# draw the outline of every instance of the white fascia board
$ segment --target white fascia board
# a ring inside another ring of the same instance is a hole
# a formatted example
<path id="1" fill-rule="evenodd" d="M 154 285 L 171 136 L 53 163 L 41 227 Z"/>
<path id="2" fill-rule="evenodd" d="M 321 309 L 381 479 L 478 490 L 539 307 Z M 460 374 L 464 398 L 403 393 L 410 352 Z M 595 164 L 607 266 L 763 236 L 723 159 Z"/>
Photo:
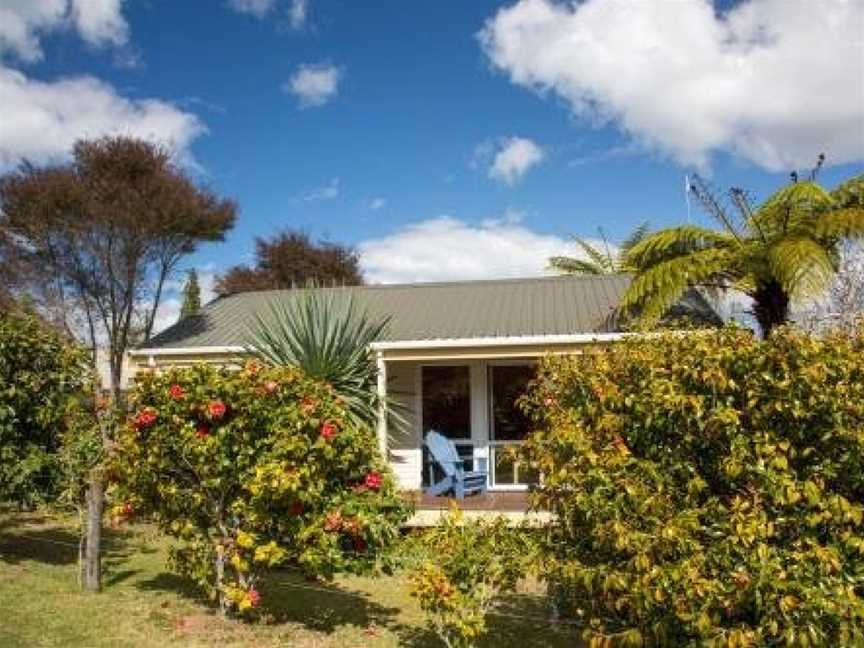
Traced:
<path id="1" fill-rule="evenodd" d="M 467 338 L 433 339 L 375 342 L 370 345 L 372 350 L 376 351 L 399 350 L 484 347 L 569 344 L 585 344 L 617 341 L 634 334 L 630 333 L 587 333 L 580 334 L 487 337 Z"/>
<path id="2" fill-rule="evenodd" d="M 240 346 L 201 346 L 197 347 L 182 347 L 146 348 L 132 349 L 128 351 L 130 356 L 162 356 L 185 355 L 203 355 L 222 354 L 245 353 L 248 351 L 246 347 Z"/>

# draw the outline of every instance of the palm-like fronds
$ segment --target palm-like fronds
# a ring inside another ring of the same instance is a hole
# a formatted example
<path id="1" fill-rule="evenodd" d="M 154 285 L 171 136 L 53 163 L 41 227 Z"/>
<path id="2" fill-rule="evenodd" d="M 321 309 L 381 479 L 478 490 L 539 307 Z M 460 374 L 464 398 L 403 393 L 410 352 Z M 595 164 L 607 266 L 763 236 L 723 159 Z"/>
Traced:
<path id="1" fill-rule="evenodd" d="M 311 377 L 327 382 L 344 401 L 349 414 L 357 424 L 374 425 L 382 405 L 376 394 L 377 369 L 370 355 L 370 344 L 382 338 L 389 325 L 389 318 L 375 319 L 362 308 L 352 294 L 340 288 L 290 291 L 283 299 L 272 303 L 269 314 L 256 316 L 255 324 L 248 333 L 248 350 L 263 360 L 276 365 L 290 365 L 298 367 Z"/>
<path id="2" fill-rule="evenodd" d="M 602 228 L 598 229 L 603 246 L 602 250 L 585 238 L 573 236 L 573 240 L 582 250 L 587 258 L 583 258 L 564 256 L 557 256 L 549 258 L 549 265 L 550 269 L 567 274 L 602 275 L 631 271 L 627 263 L 627 255 L 630 249 L 643 240 L 649 231 L 649 223 L 643 222 L 618 246 L 617 252 L 613 252 L 605 233 Z"/>
<path id="3" fill-rule="evenodd" d="M 830 192 L 818 185 L 812 173 L 810 179 L 784 187 L 755 209 L 741 189 L 730 191 L 731 202 L 738 213 L 732 216 L 701 180 L 692 189 L 707 212 L 723 226 L 719 231 L 690 225 L 672 228 L 650 234 L 630 249 L 626 259 L 637 275 L 624 297 L 621 307 L 650 322 L 658 318 L 690 287 L 734 288 L 744 291 L 754 299 L 754 309 L 764 333 L 787 318 L 789 300 L 813 297 L 825 289 L 836 271 L 839 245 L 845 239 L 864 238 L 864 175 L 851 179 Z"/>

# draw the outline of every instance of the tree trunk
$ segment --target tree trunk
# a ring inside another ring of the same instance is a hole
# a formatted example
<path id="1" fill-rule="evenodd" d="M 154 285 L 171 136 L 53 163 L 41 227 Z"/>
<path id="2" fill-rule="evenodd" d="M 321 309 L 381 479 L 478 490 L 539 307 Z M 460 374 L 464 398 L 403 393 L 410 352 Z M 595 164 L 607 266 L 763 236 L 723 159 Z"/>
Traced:
<path id="1" fill-rule="evenodd" d="M 102 520 L 104 504 L 104 490 L 101 473 L 98 467 L 91 471 L 87 495 L 87 521 L 84 575 L 84 589 L 93 592 L 101 591 L 101 542 Z"/>
<path id="2" fill-rule="evenodd" d="M 772 281 L 758 286 L 755 292 L 751 295 L 754 301 L 753 311 L 761 330 L 764 339 L 768 338 L 774 328 L 787 322 L 789 315 L 789 297 L 778 281 Z"/>
<path id="3" fill-rule="evenodd" d="M 216 577 L 216 586 L 220 613 L 224 618 L 227 613 L 227 604 L 224 587 L 224 569 L 225 557 L 224 544 L 220 542 L 217 548 L 215 561 Z"/>

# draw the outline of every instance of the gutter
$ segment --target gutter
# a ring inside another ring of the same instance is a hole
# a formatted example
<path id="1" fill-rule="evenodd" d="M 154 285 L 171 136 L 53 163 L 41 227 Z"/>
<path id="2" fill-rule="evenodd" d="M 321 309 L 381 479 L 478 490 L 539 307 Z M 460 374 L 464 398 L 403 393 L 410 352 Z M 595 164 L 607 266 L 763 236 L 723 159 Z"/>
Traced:
<path id="1" fill-rule="evenodd" d="M 632 335 L 632 333 L 586 333 L 584 334 L 573 334 L 489 337 L 436 339 L 374 342 L 369 347 L 374 351 L 424 349 L 515 346 L 545 345 L 564 344 L 587 344 L 599 342 L 611 342 L 620 340 Z"/>
<path id="2" fill-rule="evenodd" d="M 373 342 L 369 348 L 375 352 L 394 350 L 465 348 L 476 347 L 499 347 L 566 344 L 585 344 L 620 341 L 634 333 L 591 333 L 546 335 L 427 339 Z M 129 350 L 128 355 L 135 357 L 164 357 L 188 355 L 220 355 L 249 353 L 245 346 L 199 346 L 191 347 L 140 348 Z"/>

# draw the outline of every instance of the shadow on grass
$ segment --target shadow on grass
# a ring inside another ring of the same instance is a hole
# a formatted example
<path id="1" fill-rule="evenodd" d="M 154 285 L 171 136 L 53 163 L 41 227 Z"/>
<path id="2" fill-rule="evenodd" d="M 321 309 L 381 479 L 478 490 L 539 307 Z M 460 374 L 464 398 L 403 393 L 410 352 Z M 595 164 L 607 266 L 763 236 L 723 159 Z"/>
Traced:
<path id="1" fill-rule="evenodd" d="M 400 623 L 396 620 L 401 610 L 396 607 L 389 607 L 376 602 L 365 592 L 348 589 L 335 584 L 317 581 L 311 582 L 294 572 L 279 571 L 268 575 L 259 586 L 264 603 L 262 613 L 270 624 L 295 624 L 303 627 L 307 630 L 325 634 L 332 634 L 347 626 L 363 630 L 376 628 L 388 630 L 398 636 L 400 644 L 417 648 L 437 648 L 441 643 L 425 629 Z M 181 596 L 192 602 L 215 609 L 214 605 L 191 580 L 164 571 L 153 578 L 138 582 L 135 587 L 150 591 L 167 591 Z"/>
<path id="2" fill-rule="evenodd" d="M 77 533 L 57 523 L 56 518 L 37 513 L 26 513 L 0 518 L 0 561 L 15 565 L 25 561 L 35 561 L 59 566 L 77 563 L 79 537 Z M 112 573 L 112 568 L 122 563 L 132 554 L 152 551 L 140 543 L 132 530 L 104 529 L 103 534 L 103 564 L 106 570 L 106 582 L 120 582 L 133 574 L 121 572 Z"/>

